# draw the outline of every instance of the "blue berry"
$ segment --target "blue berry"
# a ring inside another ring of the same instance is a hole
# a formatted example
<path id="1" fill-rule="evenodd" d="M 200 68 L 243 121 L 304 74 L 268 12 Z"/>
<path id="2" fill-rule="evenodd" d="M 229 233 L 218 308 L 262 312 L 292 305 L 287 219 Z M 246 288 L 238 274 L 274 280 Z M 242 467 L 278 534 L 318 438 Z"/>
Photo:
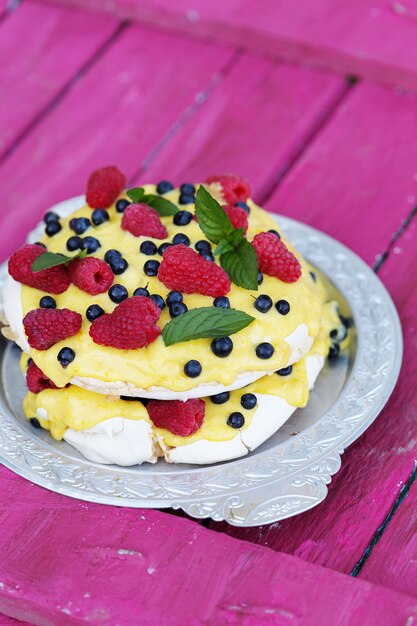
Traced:
<path id="1" fill-rule="evenodd" d="M 215 356 L 222 358 L 229 356 L 233 349 L 233 341 L 228 337 L 222 337 L 220 338 L 216 338 L 212 340 L 211 345 L 211 349 Z"/>
<path id="2" fill-rule="evenodd" d="M 65 368 L 73 361 L 75 357 L 75 351 L 68 347 L 63 347 L 59 352 L 57 356 L 57 358 L 63 368 Z"/>
<path id="3" fill-rule="evenodd" d="M 185 195 L 194 196 L 196 191 L 194 185 L 190 183 L 183 183 L 180 187 L 180 193 L 181 193 Z"/>
<path id="4" fill-rule="evenodd" d="M 229 415 L 229 416 L 227 420 L 227 424 L 231 427 L 237 429 L 238 429 L 242 428 L 245 422 L 245 419 L 242 413 L 238 412 L 234 412 Z"/>
<path id="5" fill-rule="evenodd" d="M 67 240 L 66 247 L 68 251 L 74 251 L 80 249 L 82 245 L 82 238 L 77 235 L 73 235 L 75 236 L 72 236 Z"/>
<path id="6" fill-rule="evenodd" d="M 40 242 L 35 242 L 34 245 L 36 245 L 45 249 L 46 249 L 46 245 L 44 243 Z"/>
<path id="7" fill-rule="evenodd" d="M 139 287 L 141 288 L 137 288 L 133 293 L 133 296 L 138 296 L 149 297 L 149 293 L 148 289 Z"/>
<path id="8" fill-rule="evenodd" d="M 199 252 L 199 255 L 206 260 L 213 262 L 215 261 L 213 254 L 210 253 L 212 252 L 201 251 L 203 252 Z"/>
<path id="9" fill-rule="evenodd" d="M 188 311 L 188 307 L 182 302 L 176 302 L 178 303 L 173 303 L 169 308 L 170 316 L 173 318 L 183 314 L 187 312 Z"/>
<path id="10" fill-rule="evenodd" d="M 316 274 L 312 271 L 309 272 L 312 279 L 314 283 L 315 281 L 316 283 Z"/>
<path id="11" fill-rule="evenodd" d="M 196 360 L 191 360 L 186 363 L 184 367 L 184 371 L 185 375 L 191 378 L 195 378 L 199 376 L 201 374 L 202 368 L 200 362 Z"/>
<path id="12" fill-rule="evenodd" d="M 271 343 L 265 342 L 264 342 L 259 344 L 256 348 L 256 354 L 258 358 L 263 359 L 268 359 L 272 357 L 274 353 L 275 350 Z"/>
<path id="13" fill-rule="evenodd" d="M 279 239 L 281 238 L 279 233 L 277 233 L 279 232 L 273 229 L 272 229 L 268 231 L 269 233 L 273 234 Z"/>
<path id="14" fill-rule="evenodd" d="M 127 290 L 123 285 L 119 284 L 115 284 L 109 289 L 108 294 L 109 296 L 112 301 L 117 304 L 128 298 L 128 294 Z"/>
<path id="15" fill-rule="evenodd" d="M 191 245 L 190 244 L 190 239 L 186 235 L 182 233 L 179 233 L 175 235 L 173 239 L 173 244 L 176 245 L 183 244 L 187 246 Z"/>
<path id="16" fill-rule="evenodd" d="M 215 298 L 213 302 L 213 306 L 223 308 L 230 308 L 230 302 L 228 297 L 224 296 L 220 296 L 220 297 Z"/>
<path id="17" fill-rule="evenodd" d="M 37 429 L 41 429 L 42 427 L 38 419 L 36 418 L 30 418 L 29 421 L 32 426 Z"/>
<path id="18" fill-rule="evenodd" d="M 158 261 L 154 260 L 148 260 L 144 265 L 144 271 L 147 276 L 157 276 L 160 264 Z"/>
<path id="19" fill-rule="evenodd" d="M 163 242 L 158 248 L 158 253 L 161 257 L 162 256 L 165 250 L 172 245 L 172 244 L 168 242 Z"/>
<path id="20" fill-rule="evenodd" d="M 209 241 L 205 240 L 199 240 L 195 245 L 195 249 L 199 252 L 203 252 L 203 251 L 207 252 L 211 252 L 211 245 Z"/>
<path id="21" fill-rule="evenodd" d="M 82 217 L 80 218 L 72 218 L 69 223 L 69 227 L 78 235 L 79 235 L 83 234 L 91 225 L 91 221 L 87 218 Z"/>
<path id="22" fill-rule="evenodd" d="M 92 214 L 92 220 L 93 224 L 97 226 L 100 225 L 109 220 L 109 213 L 104 209 L 98 208 L 100 209 L 95 209 Z"/>
<path id="23" fill-rule="evenodd" d="M 115 259 L 111 264 L 110 262 L 110 266 L 112 270 L 115 275 L 119 275 L 123 273 L 128 267 L 128 263 L 124 258 L 120 257 L 119 259 Z"/>
<path id="24" fill-rule="evenodd" d="M 279 369 L 276 373 L 281 376 L 287 376 L 291 374 L 293 369 L 293 366 L 291 365 L 284 368 Z"/>
<path id="25" fill-rule="evenodd" d="M 116 202 L 116 211 L 120 213 L 122 213 L 125 211 L 126 207 L 130 205 L 132 203 L 131 202 L 125 199 L 121 199 Z"/>
<path id="26" fill-rule="evenodd" d="M 54 298 L 50 296 L 43 296 L 40 300 L 39 304 L 41 308 L 54 309 L 56 308 L 56 302 Z"/>
<path id="27" fill-rule="evenodd" d="M 193 214 L 188 211 L 182 210 L 180 211 L 179 211 L 174 215 L 173 222 L 175 225 L 180 226 L 188 225 L 191 221 L 193 218 Z"/>
<path id="28" fill-rule="evenodd" d="M 60 217 L 58 214 L 52 211 L 49 211 L 44 215 L 43 220 L 45 224 L 47 224 L 53 222 L 59 221 Z"/>
<path id="29" fill-rule="evenodd" d="M 290 309 L 290 305 L 287 301 L 282 299 L 278 301 L 275 305 L 276 308 L 278 312 L 282 315 L 286 315 L 289 313 Z"/>
<path id="30" fill-rule="evenodd" d="M 260 272 L 258 272 L 258 276 L 257 280 L 258 284 L 259 285 L 263 283 L 263 274 Z"/>
<path id="31" fill-rule="evenodd" d="M 330 348 L 328 355 L 328 359 L 331 361 L 333 361 L 337 360 L 338 357 L 340 352 L 340 347 L 339 343 L 333 343 Z"/>
<path id="32" fill-rule="evenodd" d="M 179 204 L 182 205 L 194 204 L 195 198 L 193 195 L 185 194 L 181 193 L 179 197 Z"/>
<path id="33" fill-rule="evenodd" d="M 150 256 L 155 255 L 157 252 L 157 247 L 155 243 L 149 240 L 145 240 L 140 246 L 140 252 L 145 255 Z"/>
<path id="34" fill-rule="evenodd" d="M 92 304 L 87 308 L 86 312 L 86 316 L 88 320 L 88 321 L 92 322 L 96 319 L 98 318 L 105 313 L 105 312 L 102 307 L 97 304 Z"/>
<path id="35" fill-rule="evenodd" d="M 257 401 L 256 395 L 251 393 L 246 393 L 241 396 L 241 404 L 244 409 L 250 410 L 256 407 Z"/>
<path id="36" fill-rule="evenodd" d="M 86 250 L 88 254 L 90 254 L 96 251 L 101 245 L 99 241 L 94 237 L 90 236 L 86 236 L 82 241 L 82 244 L 81 249 Z"/>
<path id="37" fill-rule="evenodd" d="M 235 206 L 239 207 L 245 210 L 245 211 L 248 215 L 250 212 L 250 208 L 247 203 L 243 202 L 238 202 L 234 204 L 236 205 Z"/>
<path id="38" fill-rule="evenodd" d="M 161 311 L 162 310 L 166 307 L 164 299 L 158 294 L 151 294 L 149 297 L 158 307 Z"/>
<path id="39" fill-rule="evenodd" d="M 254 306 L 259 312 L 264 313 L 268 312 L 271 308 L 273 303 L 271 298 L 267 295 L 265 294 L 261 294 L 261 295 L 257 297 L 254 303 Z"/>
<path id="40" fill-rule="evenodd" d="M 122 256 L 121 254 L 118 250 L 114 249 L 109 249 L 111 250 L 106 251 L 104 258 L 105 262 L 109 264 L 109 265 L 123 257 Z"/>
<path id="41" fill-rule="evenodd" d="M 227 392 L 223 392 L 210 396 L 210 400 L 215 404 L 222 404 L 226 402 L 230 399 L 230 392 L 226 391 Z"/>
<path id="42" fill-rule="evenodd" d="M 57 234 L 62 228 L 60 222 L 56 221 L 52 221 L 47 223 L 45 229 L 45 233 L 50 237 L 51 237 Z"/>
<path id="43" fill-rule="evenodd" d="M 180 292 L 176 291 L 170 291 L 167 296 L 166 299 L 168 306 L 171 306 L 176 303 L 181 303 L 183 300 L 183 296 Z"/>
<path id="44" fill-rule="evenodd" d="M 166 180 L 162 180 L 157 184 L 156 189 L 157 193 L 161 195 L 166 193 L 174 189 L 174 185 L 170 182 Z"/>

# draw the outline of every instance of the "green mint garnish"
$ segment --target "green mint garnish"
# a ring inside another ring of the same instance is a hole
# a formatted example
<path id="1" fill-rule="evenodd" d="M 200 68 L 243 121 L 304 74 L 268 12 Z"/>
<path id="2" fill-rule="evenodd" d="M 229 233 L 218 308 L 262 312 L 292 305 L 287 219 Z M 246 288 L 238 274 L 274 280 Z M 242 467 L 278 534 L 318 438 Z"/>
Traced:
<path id="1" fill-rule="evenodd" d="M 256 252 L 244 236 L 244 228 L 235 229 L 226 213 L 219 203 L 214 199 L 204 187 L 200 186 L 196 194 L 195 207 L 195 212 L 198 223 L 207 238 L 213 243 L 217 244 L 214 255 L 220 255 L 220 264 L 227 273 L 234 284 L 243 288 L 253 290 L 258 290 L 258 262 Z"/>
<path id="2" fill-rule="evenodd" d="M 126 193 L 131 200 L 136 203 L 142 202 L 147 204 L 156 210 L 160 216 L 164 216 L 175 215 L 179 210 L 175 204 L 163 197 L 153 194 L 145 194 L 145 190 L 140 187 L 128 189 Z"/>
<path id="3" fill-rule="evenodd" d="M 36 272 L 63 264 L 68 263 L 75 259 L 80 258 L 85 258 L 87 255 L 87 250 L 83 250 L 73 256 L 69 256 L 59 253 L 46 252 L 37 257 L 33 262 L 31 267 L 32 271 Z"/>
<path id="4" fill-rule="evenodd" d="M 201 338 L 215 338 L 227 336 L 238 332 L 254 321 L 253 317 L 239 310 L 213 307 L 201 307 L 189 311 L 172 319 L 164 328 L 162 332 L 163 339 L 166 346 Z"/>

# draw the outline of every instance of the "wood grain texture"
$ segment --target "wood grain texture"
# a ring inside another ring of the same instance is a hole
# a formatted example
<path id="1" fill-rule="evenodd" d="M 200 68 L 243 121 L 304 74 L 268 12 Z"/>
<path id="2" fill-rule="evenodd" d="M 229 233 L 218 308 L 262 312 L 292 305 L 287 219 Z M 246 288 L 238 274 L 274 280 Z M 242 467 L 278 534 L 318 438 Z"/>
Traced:
<path id="1" fill-rule="evenodd" d="M 0 47 L 0 90 L 2 94 L 0 112 L 0 157 L 12 147 L 15 140 L 30 126 L 45 107 L 53 101 L 68 82 L 95 53 L 117 27 L 118 21 L 104 15 L 93 15 L 60 7 L 50 7 L 46 10 L 44 6 L 25 1 L 1 26 Z"/>
<path id="2" fill-rule="evenodd" d="M 283 58 L 318 64 L 337 71 L 413 88 L 417 88 L 417 67 L 415 63 L 417 52 L 417 12 L 414 0 L 389 1 L 376 3 L 372 0 L 355 0 L 348 2 L 341 0 L 311 0 L 305 4 L 288 0 L 263 0 L 261 5 L 255 0 L 229 0 L 225 2 L 213 2 L 209 0 L 177 0 L 173 2 L 169 0 L 110 0 L 104 4 L 101 0 L 52 0 L 52 1 L 137 20 L 203 37 L 209 36 L 217 40 L 262 51 Z"/>

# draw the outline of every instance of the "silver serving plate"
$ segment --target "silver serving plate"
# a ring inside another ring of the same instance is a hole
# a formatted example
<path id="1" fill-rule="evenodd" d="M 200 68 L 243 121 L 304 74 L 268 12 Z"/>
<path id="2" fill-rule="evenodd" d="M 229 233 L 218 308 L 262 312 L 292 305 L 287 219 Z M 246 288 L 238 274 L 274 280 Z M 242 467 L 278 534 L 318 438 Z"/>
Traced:
<path id="1" fill-rule="evenodd" d="M 236 526 L 254 526 L 278 521 L 313 508 L 326 497 L 328 484 L 341 465 L 341 453 L 372 423 L 387 401 L 397 380 L 402 360 L 402 337 L 399 319 L 391 299 L 381 282 L 361 259 L 337 241 L 306 225 L 284 217 L 276 217 L 280 227 L 303 255 L 327 277 L 331 277 L 332 285 L 342 303 L 342 312 L 354 319 L 353 337 L 348 353 L 342 355 L 335 364 L 327 364 L 319 377 L 307 407 L 296 411 L 278 432 L 254 452 L 238 460 L 204 466 L 171 465 L 160 459 L 156 465 L 147 464 L 126 468 L 102 465 L 88 461 L 67 443 L 54 441 L 46 431 L 35 430 L 24 419 L 21 408 L 26 386 L 18 366 L 20 350 L 15 346 L 0 340 L 0 461 L 11 470 L 37 484 L 61 494 L 93 502 L 121 506 L 183 509 L 189 516 L 225 521 Z M 83 203 L 83 198 L 75 198 L 52 208 L 64 216 Z M 28 237 L 32 242 L 39 238 L 43 227 L 39 227 Z M 6 266 L 0 268 L 0 290 L 6 274 Z"/>

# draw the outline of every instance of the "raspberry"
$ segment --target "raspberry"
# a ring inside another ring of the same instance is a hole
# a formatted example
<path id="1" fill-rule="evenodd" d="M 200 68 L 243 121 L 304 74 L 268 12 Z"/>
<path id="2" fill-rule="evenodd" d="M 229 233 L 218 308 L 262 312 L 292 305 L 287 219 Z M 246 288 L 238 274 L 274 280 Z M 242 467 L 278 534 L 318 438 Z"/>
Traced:
<path id="1" fill-rule="evenodd" d="M 105 314 L 93 321 L 89 333 L 95 343 L 124 350 L 132 350 L 143 347 L 155 341 L 161 332 L 156 323 L 160 316 L 161 311 L 151 299 L 141 296 L 135 296 L 122 301 L 111 314 Z"/>
<path id="2" fill-rule="evenodd" d="M 234 228 L 238 229 L 243 227 L 245 235 L 248 227 L 248 217 L 246 211 L 242 208 L 230 205 L 226 205 L 222 207 L 228 216 Z"/>
<path id="3" fill-rule="evenodd" d="M 38 272 L 33 272 L 31 268 L 34 260 L 46 251 L 44 248 L 38 245 L 32 244 L 26 244 L 16 251 L 11 257 L 8 264 L 8 270 L 13 279 L 28 286 L 50 293 L 59 294 L 67 290 L 70 284 L 68 269 L 65 265 L 61 265 L 45 269 Z"/>
<path id="4" fill-rule="evenodd" d="M 36 309 L 27 313 L 23 320 L 24 329 L 30 346 L 38 350 L 47 350 L 56 343 L 66 338 L 73 336 L 80 330 L 82 323 L 82 317 L 79 313 L 66 309 Z"/>
<path id="5" fill-rule="evenodd" d="M 205 402 L 200 399 L 190 399 L 184 402 L 179 400 L 169 401 L 164 401 L 152 400 L 148 403 L 146 408 L 151 419 L 155 426 L 159 428 L 164 428 L 176 435 L 183 436 L 187 436 L 192 434 L 200 428 L 204 418 L 205 412 Z"/>
<path id="6" fill-rule="evenodd" d="M 96 295 L 107 291 L 113 283 L 114 275 L 111 269 L 103 260 L 93 257 L 81 259 L 77 259 L 71 262 L 69 269 L 70 280 L 81 290 L 92 295 Z"/>
<path id="7" fill-rule="evenodd" d="M 26 381 L 29 391 L 36 394 L 46 389 L 52 388 L 53 389 L 57 388 L 55 384 L 44 374 L 36 364 L 32 361 L 29 366 L 26 373 Z"/>
<path id="8" fill-rule="evenodd" d="M 301 275 L 301 265 L 295 256 L 290 252 L 286 246 L 275 234 L 267 232 L 263 232 L 256 235 L 252 241 L 252 245 L 258 255 L 259 269 L 261 272 L 278 278 L 284 282 L 289 283 L 296 282 Z"/>
<path id="9" fill-rule="evenodd" d="M 126 183 L 126 177 L 116 166 L 109 166 L 95 170 L 90 176 L 88 180 L 86 197 L 88 205 L 92 208 L 106 208 L 112 205 L 123 190 Z"/>
<path id="10" fill-rule="evenodd" d="M 231 284 L 229 277 L 224 270 L 213 262 L 202 258 L 199 254 L 183 244 L 171 246 L 166 249 L 163 255 L 163 259 L 158 270 L 158 278 L 169 289 L 186 293 L 197 293 L 213 297 L 213 298 L 227 294 L 230 290 Z"/>
<path id="11" fill-rule="evenodd" d="M 251 189 L 247 180 L 239 176 L 231 174 L 224 174 L 226 175 L 211 176 L 207 178 L 206 183 L 210 184 L 213 183 L 219 183 L 222 187 L 222 195 L 227 202 L 233 205 L 237 202 L 245 202 L 251 194 Z"/>
<path id="12" fill-rule="evenodd" d="M 144 203 L 136 203 L 134 204 L 130 204 L 124 211 L 121 223 L 121 228 L 128 231 L 133 235 L 137 237 L 142 235 L 159 239 L 165 239 L 168 235 L 167 230 L 160 220 L 159 214 L 151 207 Z"/>

